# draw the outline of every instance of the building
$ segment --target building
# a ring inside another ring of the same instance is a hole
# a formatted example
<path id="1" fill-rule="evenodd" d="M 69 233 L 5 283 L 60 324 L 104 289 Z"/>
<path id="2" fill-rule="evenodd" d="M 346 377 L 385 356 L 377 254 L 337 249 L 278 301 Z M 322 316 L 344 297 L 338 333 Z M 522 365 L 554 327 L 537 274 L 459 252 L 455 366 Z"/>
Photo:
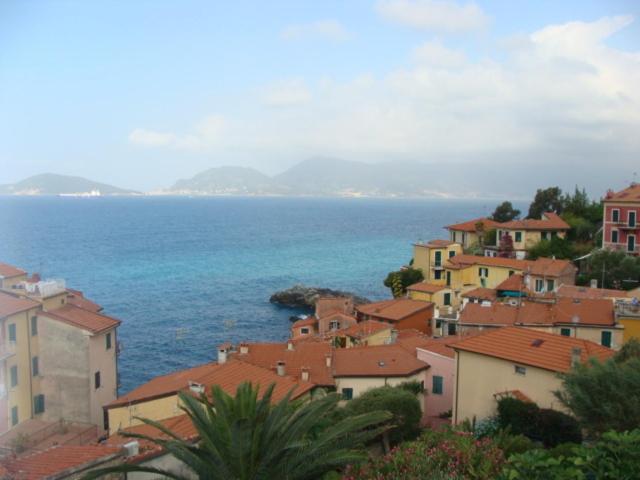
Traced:
<path id="1" fill-rule="evenodd" d="M 398 330 L 409 329 L 414 329 L 427 334 L 431 335 L 431 322 L 434 315 L 434 304 L 427 302 L 414 300 L 406 298 L 395 299 L 356 306 L 356 315 L 359 322 L 370 320 L 374 320 L 392 325 L 394 329 Z"/>
<path id="2" fill-rule="evenodd" d="M 547 212 L 542 215 L 541 219 L 532 219 L 514 220 L 507 222 L 501 223 L 496 226 L 496 241 L 494 245 L 485 245 L 484 255 L 489 256 L 498 256 L 501 239 L 506 235 L 510 236 L 512 240 L 515 258 L 521 259 L 525 259 L 528 250 L 536 245 L 543 240 L 550 240 L 555 237 L 565 238 L 570 227 L 558 214 L 551 212 Z"/>
<path id="3" fill-rule="evenodd" d="M 445 228 L 448 230 L 451 241 L 461 244 L 462 248 L 466 250 L 476 247 L 481 248 L 484 244 L 484 236 L 488 231 L 497 229 L 500 223 L 485 217 L 481 217 L 473 220 L 446 226 Z"/>
<path id="4" fill-rule="evenodd" d="M 407 294 L 409 299 L 434 303 L 439 308 L 445 307 L 451 305 L 451 292 L 443 285 L 439 285 L 426 282 L 419 282 L 407 287 Z"/>
<path id="5" fill-rule="evenodd" d="M 462 248 L 461 244 L 445 240 L 433 240 L 426 243 L 418 243 L 414 244 L 413 261 L 412 267 L 422 271 L 426 283 L 434 281 L 436 283 L 443 278 L 444 264 L 446 260 L 462 253 Z"/>
<path id="6" fill-rule="evenodd" d="M 345 347 L 350 348 L 358 346 L 373 346 L 393 343 L 398 334 L 389 323 L 372 320 L 366 320 L 351 326 L 340 333 L 345 339 Z"/>
<path id="7" fill-rule="evenodd" d="M 578 362 L 585 362 L 592 357 L 603 360 L 611 357 L 615 351 L 586 340 L 541 332 L 525 328 L 505 327 L 450 344 L 456 353 L 456 376 L 454 388 L 453 413 L 453 423 L 457 424 L 465 420 L 480 420 L 495 414 L 498 398 L 507 395 L 530 399 L 543 408 L 563 409 L 553 392 L 561 389 L 562 385 L 558 373 L 568 372 L 572 365 Z"/>
<path id="8" fill-rule="evenodd" d="M 640 184 L 636 183 L 632 183 L 628 188 L 618 192 L 608 191 L 603 200 L 604 205 L 603 222 L 603 247 L 612 250 L 623 251 L 631 255 L 640 255 Z"/>
<path id="9" fill-rule="evenodd" d="M 0 288 L 5 289 L 9 289 L 16 285 L 20 284 L 22 282 L 27 280 L 27 272 L 11 265 L 3 263 L 0 263 Z"/>

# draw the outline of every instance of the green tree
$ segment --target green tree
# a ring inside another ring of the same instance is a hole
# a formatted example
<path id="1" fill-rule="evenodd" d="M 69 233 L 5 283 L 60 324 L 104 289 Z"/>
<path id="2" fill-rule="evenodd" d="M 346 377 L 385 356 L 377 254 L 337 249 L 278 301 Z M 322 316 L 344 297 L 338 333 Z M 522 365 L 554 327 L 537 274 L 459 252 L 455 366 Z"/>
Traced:
<path id="1" fill-rule="evenodd" d="M 585 285 L 589 283 L 591 279 L 596 279 L 601 288 L 607 288 L 629 290 L 637 287 L 640 283 L 640 257 L 627 256 L 624 252 L 604 250 L 599 250 L 591 255 L 585 262 L 581 270 L 577 283 Z"/>
<path id="2" fill-rule="evenodd" d="M 508 201 L 504 201 L 504 202 L 498 205 L 493 213 L 490 218 L 497 222 L 507 222 L 519 218 L 521 212 L 513 207 L 512 203 Z"/>
<path id="3" fill-rule="evenodd" d="M 555 392 L 556 397 L 572 412 L 586 430 L 594 435 L 610 430 L 614 430 L 620 432 L 640 428 L 640 346 L 636 340 L 624 346 L 614 357 L 602 362 L 593 360 L 586 364 L 578 364 L 569 372 L 562 375 L 562 390 Z"/>
<path id="4" fill-rule="evenodd" d="M 402 268 L 401 270 L 389 273 L 384 281 L 384 285 L 388 288 L 390 288 L 394 297 L 399 297 L 405 294 L 408 286 L 420 282 L 424 280 L 423 272 L 419 269 L 410 267 L 406 268 Z"/>
<path id="5" fill-rule="evenodd" d="M 272 404 L 273 385 L 268 387 L 260 399 L 258 390 L 249 383 L 242 383 L 233 398 L 218 387 L 213 387 L 211 398 L 203 394 L 199 398 L 182 392 L 179 396 L 184 410 L 191 420 L 198 434 L 199 442 L 193 443 L 183 440 L 157 422 L 141 419 L 145 423 L 153 426 L 166 435 L 165 439 L 130 434 L 126 436 L 152 441 L 186 464 L 197 478 L 214 480 L 295 479 L 313 479 L 367 457 L 360 448 L 367 441 L 381 432 L 379 425 L 389 419 L 389 413 L 369 411 L 361 415 L 347 417 L 337 422 L 326 422 L 335 412 L 340 397 L 336 393 L 305 403 L 290 401 L 290 394 L 276 404 Z M 155 468 L 131 464 L 124 464 L 92 472 L 88 478 L 96 478 L 106 474 L 120 472 L 145 472 L 169 478 L 183 479 L 178 475 Z"/>
<path id="6" fill-rule="evenodd" d="M 545 189 L 538 189 L 533 201 L 530 205 L 528 214 L 528 218 L 535 219 L 540 219 L 543 213 L 548 212 L 554 212 L 560 215 L 563 211 L 564 200 L 562 194 L 562 190 L 558 187 L 550 187 Z"/>
<path id="7" fill-rule="evenodd" d="M 549 258 L 554 257 L 560 259 L 573 259 L 575 254 L 573 244 L 569 241 L 556 236 L 549 240 L 542 240 L 532 247 L 527 250 L 527 258 L 534 260 L 541 257 L 545 257 Z"/>

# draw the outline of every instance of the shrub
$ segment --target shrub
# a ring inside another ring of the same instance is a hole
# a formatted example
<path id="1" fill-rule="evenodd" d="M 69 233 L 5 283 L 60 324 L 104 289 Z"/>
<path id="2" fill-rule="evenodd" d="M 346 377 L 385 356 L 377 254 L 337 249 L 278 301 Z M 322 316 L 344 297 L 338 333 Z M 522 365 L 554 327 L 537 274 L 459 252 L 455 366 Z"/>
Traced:
<path id="1" fill-rule="evenodd" d="M 413 393 L 404 389 L 386 386 L 369 390 L 348 403 L 344 410 L 344 414 L 348 416 L 357 415 L 373 411 L 386 411 L 391 413 L 392 417 L 389 423 L 394 426 L 389 432 L 389 440 L 392 446 L 402 441 L 416 438 L 420 431 L 420 422 L 422 415 L 420 403 Z"/>
<path id="2" fill-rule="evenodd" d="M 511 433 L 509 429 L 497 431 L 492 437 L 494 442 L 503 453 L 506 459 L 513 455 L 522 453 L 539 448 L 539 444 L 521 434 L 515 435 Z"/>
<path id="3" fill-rule="evenodd" d="M 498 479 L 501 480 L 584 480 L 587 478 L 577 459 L 573 457 L 568 458 L 563 456 L 557 457 L 552 456 L 549 451 L 539 449 L 530 451 L 510 457 L 508 463 L 504 468 Z"/>
<path id="4" fill-rule="evenodd" d="M 406 293 L 406 288 L 411 285 L 420 282 L 424 280 L 424 276 L 422 270 L 411 267 L 403 268 L 398 271 L 390 272 L 384 281 L 384 285 L 392 290 L 394 297 L 398 297 Z"/>
<path id="5" fill-rule="evenodd" d="M 619 433 L 611 431 L 603 434 L 601 440 L 596 443 L 593 448 L 585 449 L 583 460 L 591 478 L 625 480 L 637 479 L 640 472 L 640 429 L 629 432 Z"/>
<path id="6" fill-rule="evenodd" d="M 499 400 L 497 409 L 499 422 L 501 429 L 510 428 L 511 432 L 515 434 L 525 434 L 530 431 L 531 426 L 534 422 L 538 407 L 534 403 L 526 402 L 510 397 L 506 397 Z"/>
<path id="7" fill-rule="evenodd" d="M 403 389 L 412 393 L 415 395 L 421 394 L 425 392 L 425 388 L 424 387 L 423 382 L 419 382 L 416 380 L 411 381 L 406 381 L 399 384 L 395 388 Z"/>

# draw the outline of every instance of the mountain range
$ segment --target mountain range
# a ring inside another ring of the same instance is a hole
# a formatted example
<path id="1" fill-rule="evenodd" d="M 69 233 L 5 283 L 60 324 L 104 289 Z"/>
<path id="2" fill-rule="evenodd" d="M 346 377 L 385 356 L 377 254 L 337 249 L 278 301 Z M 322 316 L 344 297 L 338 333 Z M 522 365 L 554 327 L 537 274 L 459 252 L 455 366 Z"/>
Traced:
<path id="1" fill-rule="evenodd" d="M 90 180 L 80 177 L 46 173 L 29 177 L 16 183 L 12 184 L 0 185 L 0 194 L 5 195 L 49 195 L 72 194 L 84 193 L 94 191 L 98 191 L 103 195 L 127 195 L 139 193 L 135 191 L 120 188 L 110 185 Z"/>

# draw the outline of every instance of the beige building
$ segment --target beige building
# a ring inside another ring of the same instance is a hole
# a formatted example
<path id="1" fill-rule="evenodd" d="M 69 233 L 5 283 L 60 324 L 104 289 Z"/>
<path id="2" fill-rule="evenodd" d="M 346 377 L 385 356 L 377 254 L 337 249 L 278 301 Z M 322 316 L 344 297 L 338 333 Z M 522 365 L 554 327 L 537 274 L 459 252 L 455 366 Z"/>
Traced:
<path id="1" fill-rule="evenodd" d="M 460 243 L 444 240 L 433 240 L 426 243 L 418 243 L 414 244 L 413 261 L 412 267 L 422 271 L 425 283 L 437 283 L 444 278 L 444 265 L 447 260 L 462 253 L 462 247 Z"/>
<path id="2" fill-rule="evenodd" d="M 13 266 L 4 263 L 0 263 L 0 288 L 5 289 L 9 289 L 14 286 L 19 284 L 27 279 L 27 272 Z"/>
<path id="3" fill-rule="evenodd" d="M 461 244 L 464 250 L 475 248 L 481 248 L 484 244 L 484 237 L 486 233 L 497 228 L 501 224 L 485 217 L 475 219 L 460 223 L 449 225 L 445 227 L 448 230 L 451 241 Z"/>
<path id="4" fill-rule="evenodd" d="M 465 420 L 478 420 L 486 418 L 496 413 L 497 399 L 503 396 L 514 396 L 531 400 L 543 408 L 563 409 L 552 392 L 561 389 L 561 381 L 557 374 L 569 371 L 572 365 L 578 362 L 586 362 L 591 356 L 603 361 L 612 356 L 615 351 L 589 341 L 546 333 L 524 328 L 507 327 L 498 329 L 451 344 L 456 353 L 456 375 L 454 388 L 453 417 L 454 425 Z"/>

